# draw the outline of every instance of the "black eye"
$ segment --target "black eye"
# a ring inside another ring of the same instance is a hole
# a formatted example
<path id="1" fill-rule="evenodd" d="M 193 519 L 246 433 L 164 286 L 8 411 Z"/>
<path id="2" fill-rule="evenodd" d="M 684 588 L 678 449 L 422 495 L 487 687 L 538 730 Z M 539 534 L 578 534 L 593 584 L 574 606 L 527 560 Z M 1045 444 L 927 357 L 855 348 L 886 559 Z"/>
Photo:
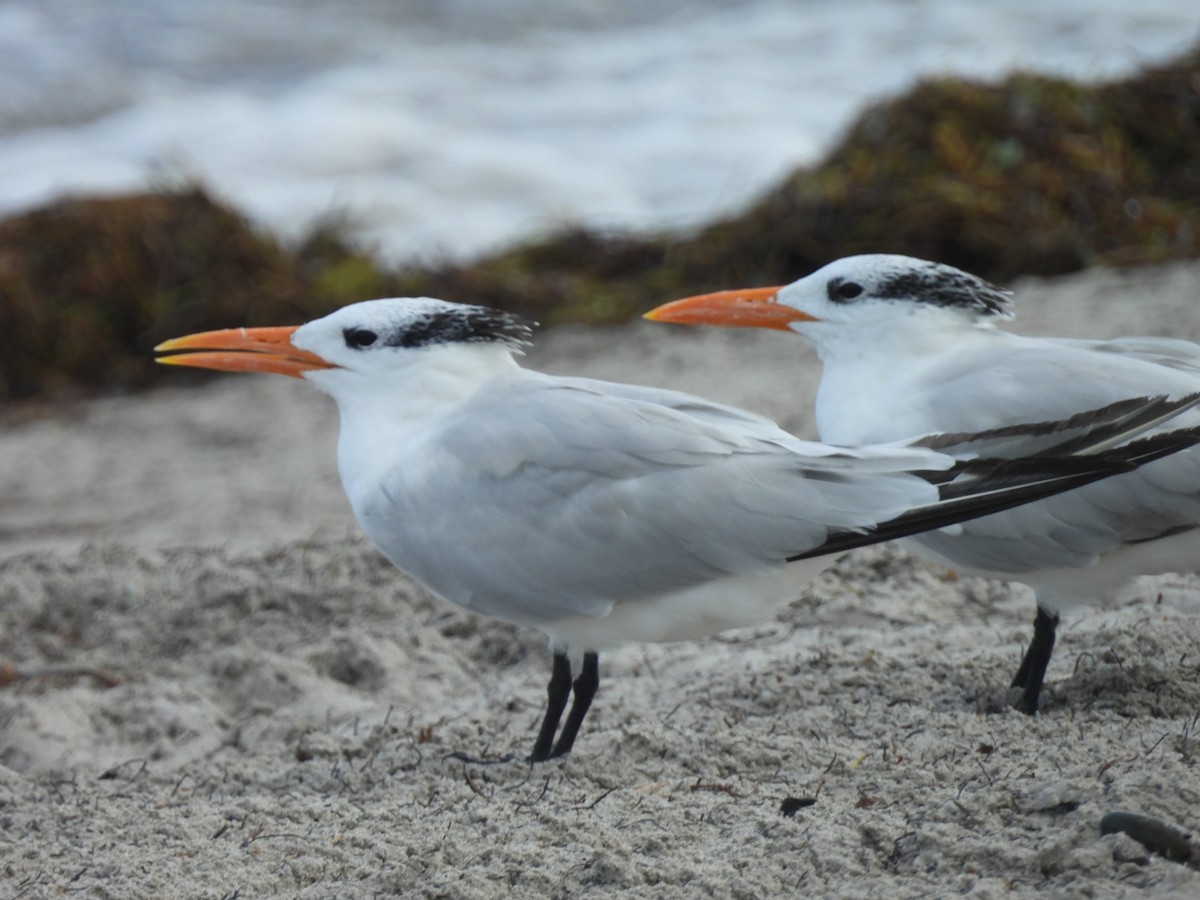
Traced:
<path id="1" fill-rule="evenodd" d="M 346 346 L 352 349 L 361 349 L 370 346 L 375 343 L 378 337 L 376 333 L 367 329 L 357 328 L 348 328 L 343 331 Z"/>
<path id="2" fill-rule="evenodd" d="M 852 281 L 844 281 L 841 279 L 833 279 L 828 283 L 827 290 L 829 299 L 834 302 L 850 300 L 859 296 L 863 293 L 864 289 L 862 285 Z"/>

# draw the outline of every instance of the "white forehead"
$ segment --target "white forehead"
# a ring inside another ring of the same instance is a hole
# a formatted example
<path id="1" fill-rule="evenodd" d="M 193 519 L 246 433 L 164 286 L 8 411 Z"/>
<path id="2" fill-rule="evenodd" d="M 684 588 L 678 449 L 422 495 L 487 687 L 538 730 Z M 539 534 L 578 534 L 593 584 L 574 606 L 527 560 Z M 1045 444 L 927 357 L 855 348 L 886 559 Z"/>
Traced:
<path id="1" fill-rule="evenodd" d="M 354 348 L 371 347 L 413 348 L 464 343 L 499 342 L 515 350 L 527 344 L 531 336 L 531 324 L 520 317 L 505 311 L 481 306 L 460 304 L 427 297 L 379 299 L 352 304 L 304 326 L 295 332 L 292 343 L 302 348 L 328 352 L 332 343 L 341 342 Z M 355 333 L 368 333 L 369 341 L 356 344 Z"/>
<path id="2" fill-rule="evenodd" d="M 461 305 L 434 298 L 419 297 L 415 298 L 387 298 L 358 302 L 341 308 L 304 326 L 301 330 L 343 330 L 347 328 L 366 328 L 374 330 L 392 329 L 463 309 Z"/>
<path id="3" fill-rule="evenodd" d="M 865 254 L 842 258 L 830 263 L 818 270 L 813 274 L 825 277 L 841 277 L 873 282 L 884 281 L 899 275 L 917 273 L 933 276 L 939 273 L 952 273 L 965 274 L 954 268 L 943 264 L 902 255 L 892 254 Z"/>

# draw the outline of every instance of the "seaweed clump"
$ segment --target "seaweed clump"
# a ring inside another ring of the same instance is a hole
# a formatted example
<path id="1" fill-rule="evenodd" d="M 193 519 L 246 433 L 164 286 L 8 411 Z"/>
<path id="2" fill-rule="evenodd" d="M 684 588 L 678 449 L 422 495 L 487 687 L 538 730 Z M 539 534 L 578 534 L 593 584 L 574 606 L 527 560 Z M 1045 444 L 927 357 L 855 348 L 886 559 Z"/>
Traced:
<path id="1" fill-rule="evenodd" d="M 71 395 L 81 386 L 125 388 L 143 385 L 155 374 L 148 358 L 155 342 L 187 331 L 237 323 L 274 323 L 305 314 L 307 287 L 293 257 L 270 239 L 254 231 L 241 216 L 212 201 L 201 189 L 178 192 L 95 199 L 68 199 L 0 222 L 0 398 Z"/>
<path id="2" fill-rule="evenodd" d="M 894 252 L 943 261 L 1001 282 L 1023 274 L 1054 275 L 1091 266 L 1153 263 L 1200 255 L 1200 47 L 1181 60 L 1122 81 L 1092 86 L 1021 73 L 995 85 L 945 78 L 925 81 L 904 97 L 868 109 L 818 167 L 798 172 L 741 216 L 707 230 L 701 239 L 723 249 L 726 259 L 757 254 L 769 274 L 789 278 L 839 256 L 863 252 Z"/>

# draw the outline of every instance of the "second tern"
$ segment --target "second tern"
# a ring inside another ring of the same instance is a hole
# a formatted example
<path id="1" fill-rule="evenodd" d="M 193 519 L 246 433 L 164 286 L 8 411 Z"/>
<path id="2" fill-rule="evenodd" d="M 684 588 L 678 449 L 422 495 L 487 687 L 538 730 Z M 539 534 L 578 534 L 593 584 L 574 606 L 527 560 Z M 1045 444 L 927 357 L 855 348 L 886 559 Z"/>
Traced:
<path id="1" fill-rule="evenodd" d="M 821 440 L 853 444 L 897 440 L 934 431 L 973 431 L 1066 416 L 1134 395 L 1184 396 L 1200 390 L 1200 345 L 1164 337 L 1129 337 L 1106 341 L 1024 336 L 997 329 L 996 323 L 1012 317 L 1010 294 L 960 269 L 897 255 L 864 255 L 840 259 L 787 286 L 723 291 L 673 302 L 646 314 L 657 321 L 781 329 L 795 333 L 815 347 L 823 366 L 815 409 Z M 1037 605 L 1033 637 L 1011 685 L 1021 691 L 1016 708 L 1033 715 L 1037 710 L 1061 612 L 1111 593 L 1136 575 L 1198 571 L 1200 535 L 1200 451 L 1175 455 L 1136 472 L 953 529 L 932 532 L 913 539 L 915 549 L 939 562 L 977 575 L 1021 582 L 1033 587 Z M 1200 414 L 1191 410 L 1171 426 L 1196 425 Z"/>

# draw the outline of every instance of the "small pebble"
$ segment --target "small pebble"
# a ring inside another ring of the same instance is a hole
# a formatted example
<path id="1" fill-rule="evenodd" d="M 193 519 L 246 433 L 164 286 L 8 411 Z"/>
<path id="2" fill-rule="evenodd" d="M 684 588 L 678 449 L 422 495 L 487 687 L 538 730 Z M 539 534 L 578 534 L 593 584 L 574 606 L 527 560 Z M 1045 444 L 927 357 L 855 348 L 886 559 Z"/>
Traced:
<path id="1" fill-rule="evenodd" d="M 792 797 L 787 797 L 782 800 L 780 807 L 780 812 L 787 817 L 791 817 L 795 815 L 798 810 L 814 805 L 817 801 L 815 797 L 806 797 L 802 798 Z"/>
<path id="2" fill-rule="evenodd" d="M 1123 811 L 1106 814 L 1100 821 L 1100 831 L 1102 835 L 1123 833 L 1141 844 L 1149 850 L 1173 861 L 1184 863 L 1190 862 L 1193 858 L 1193 848 L 1188 835 L 1162 821 L 1143 815 Z"/>

